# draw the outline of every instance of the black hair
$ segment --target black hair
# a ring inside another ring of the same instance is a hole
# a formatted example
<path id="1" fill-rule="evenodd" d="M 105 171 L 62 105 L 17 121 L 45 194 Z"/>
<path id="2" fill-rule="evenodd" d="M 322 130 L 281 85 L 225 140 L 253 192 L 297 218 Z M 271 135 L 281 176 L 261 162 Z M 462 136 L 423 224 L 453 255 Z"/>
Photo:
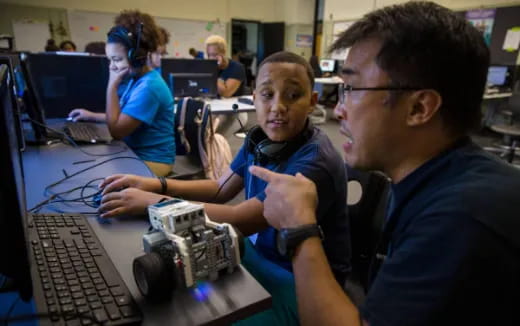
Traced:
<path id="1" fill-rule="evenodd" d="M 73 41 L 67 40 L 65 40 L 61 42 L 59 47 L 61 50 L 65 50 L 64 49 L 67 44 L 71 46 L 74 50 L 75 52 L 77 48 L 76 47 L 75 43 L 71 42 Z"/>
<path id="2" fill-rule="evenodd" d="M 85 51 L 84 52 L 96 54 L 100 55 L 104 55 L 105 53 L 105 47 L 106 43 L 101 41 L 102 42 L 92 42 L 88 43 L 85 47 Z"/>
<path id="3" fill-rule="evenodd" d="M 257 70 L 260 71 L 261 67 L 266 64 L 271 63 L 292 63 L 297 64 L 303 66 L 306 71 L 308 77 L 310 82 L 311 90 L 314 88 L 314 73 L 312 68 L 308 62 L 302 57 L 298 55 L 291 52 L 283 51 L 272 54 L 262 61 Z"/>
<path id="4" fill-rule="evenodd" d="M 333 51 L 348 48 L 359 42 L 372 38 L 381 41 L 381 48 L 376 58 L 376 62 L 381 69 L 386 72 L 394 86 L 427 88 L 434 89 L 440 93 L 442 100 L 440 111 L 441 117 L 449 130 L 457 134 L 466 134 L 481 123 L 481 103 L 486 81 L 490 55 L 481 33 L 461 16 L 446 8 L 432 2 L 414 1 L 402 4 L 385 7 L 369 13 L 340 34 L 329 50 Z"/>

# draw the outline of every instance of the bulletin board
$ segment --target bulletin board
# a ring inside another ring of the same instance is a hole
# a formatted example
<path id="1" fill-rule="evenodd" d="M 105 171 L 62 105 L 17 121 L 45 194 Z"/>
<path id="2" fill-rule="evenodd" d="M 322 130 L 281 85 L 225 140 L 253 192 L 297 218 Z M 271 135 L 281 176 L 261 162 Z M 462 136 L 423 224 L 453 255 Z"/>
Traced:
<path id="1" fill-rule="evenodd" d="M 15 40 L 15 46 L 17 51 L 24 51 L 39 52 L 43 50 L 48 39 L 50 39 L 49 22 L 47 21 L 20 20 L 12 22 L 14 36 Z"/>
<path id="2" fill-rule="evenodd" d="M 170 18 L 154 17 L 157 24 L 169 31 L 171 35 L 170 42 L 167 46 L 168 57 L 185 58 L 189 57 L 189 48 L 193 47 L 204 52 L 204 42 L 207 37 L 213 34 L 217 34 L 225 37 L 226 33 L 226 23 L 216 22 L 185 20 Z M 106 41 L 106 34 L 113 25 L 114 18 L 117 14 L 75 10 L 68 10 L 68 16 L 71 35 L 72 40 L 76 43 L 78 50 L 83 51 L 87 43 L 97 41 Z"/>

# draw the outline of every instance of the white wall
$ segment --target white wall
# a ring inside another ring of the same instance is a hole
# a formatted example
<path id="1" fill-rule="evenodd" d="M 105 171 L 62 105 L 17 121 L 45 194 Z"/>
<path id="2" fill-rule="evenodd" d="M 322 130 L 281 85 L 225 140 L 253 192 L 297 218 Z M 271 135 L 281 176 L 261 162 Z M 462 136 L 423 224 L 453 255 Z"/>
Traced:
<path id="1" fill-rule="evenodd" d="M 232 18 L 237 18 L 267 21 L 284 21 L 283 10 L 278 9 L 281 5 L 275 0 L 197 0 L 193 1 L 179 0 L 154 0 L 156 1 L 146 0 L 0 0 L 0 3 L 8 3 L 41 7 L 46 7 L 117 13 L 123 9 L 138 9 L 148 13 L 154 16 L 196 20 L 213 21 L 218 19 L 227 23 Z M 305 1 L 303 0 L 287 0 L 290 1 Z"/>
<path id="2" fill-rule="evenodd" d="M 322 35 L 323 38 L 320 57 L 327 57 L 328 55 L 326 51 L 333 41 L 333 26 L 334 22 L 355 20 L 360 18 L 367 13 L 375 9 L 389 5 L 407 2 L 406 0 L 373 0 L 367 1 L 345 0 L 325 0 L 324 17 L 324 21 Z M 497 7 L 520 5 L 520 1 L 488 0 L 433 0 L 434 2 L 454 10 L 461 10 L 488 7 L 492 8 Z"/>
<path id="3" fill-rule="evenodd" d="M 324 19 L 326 21 L 350 20 L 359 18 L 373 9 L 380 8 L 388 5 L 408 2 L 405 0 L 375 0 L 367 1 L 345 0 L 325 0 Z M 434 2 L 455 10 L 469 9 L 483 7 L 498 7 L 516 5 L 520 4 L 520 1 L 488 0 L 434 0 Z"/>

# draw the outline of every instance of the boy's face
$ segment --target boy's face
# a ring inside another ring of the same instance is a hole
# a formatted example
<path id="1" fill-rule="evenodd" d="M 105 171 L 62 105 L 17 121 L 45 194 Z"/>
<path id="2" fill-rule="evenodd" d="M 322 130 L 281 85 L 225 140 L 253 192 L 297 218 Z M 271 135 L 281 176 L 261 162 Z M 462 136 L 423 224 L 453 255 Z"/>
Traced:
<path id="1" fill-rule="evenodd" d="M 272 141 L 286 141 L 291 140 L 303 130 L 308 114 L 312 112 L 317 101 L 317 94 L 312 91 L 310 81 L 305 69 L 302 65 L 291 63 L 268 63 L 263 65 L 258 73 L 256 90 L 253 95 L 259 125 Z"/>

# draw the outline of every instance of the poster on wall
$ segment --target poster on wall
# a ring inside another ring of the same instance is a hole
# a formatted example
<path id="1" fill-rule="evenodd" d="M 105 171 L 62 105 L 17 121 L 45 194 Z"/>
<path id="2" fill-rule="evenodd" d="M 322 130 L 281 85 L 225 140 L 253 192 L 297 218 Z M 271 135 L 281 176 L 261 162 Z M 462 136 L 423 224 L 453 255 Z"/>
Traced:
<path id="1" fill-rule="evenodd" d="M 479 30 L 482 34 L 487 45 L 490 46 L 491 36 L 495 14 L 496 9 L 480 9 L 478 10 L 471 10 L 466 12 L 466 19 Z"/>
<path id="2" fill-rule="evenodd" d="M 296 37 L 296 47 L 301 48 L 308 48 L 312 47 L 312 43 L 313 39 L 312 35 L 304 34 L 297 34 Z"/>

